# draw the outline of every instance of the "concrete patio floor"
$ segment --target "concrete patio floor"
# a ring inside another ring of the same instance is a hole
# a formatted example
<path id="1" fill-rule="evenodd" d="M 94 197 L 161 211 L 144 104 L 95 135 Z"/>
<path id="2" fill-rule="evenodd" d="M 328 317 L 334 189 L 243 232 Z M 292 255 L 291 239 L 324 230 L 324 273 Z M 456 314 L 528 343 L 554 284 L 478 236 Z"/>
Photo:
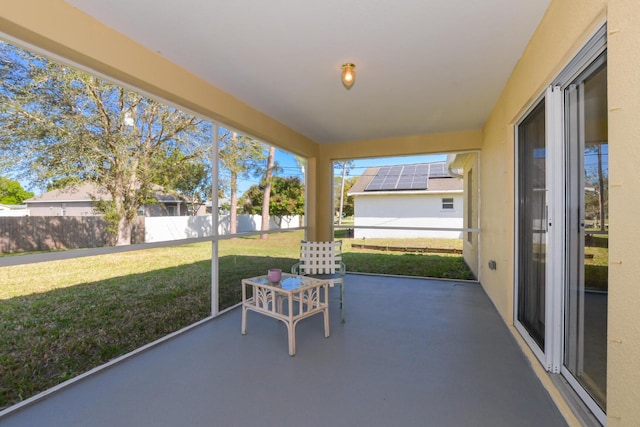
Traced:
<path id="1" fill-rule="evenodd" d="M 280 322 L 249 311 L 247 336 L 240 335 L 241 310 L 237 308 L 71 385 L 0 419 L 0 426 L 305 426 L 565 426 L 565 422 L 480 285 L 468 282 L 374 276 L 352 274 L 347 276 L 345 290 L 347 323 L 341 325 L 338 306 L 331 306 L 331 336 L 324 339 L 322 315 L 301 321 L 297 329 L 297 355 L 288 357 L 286 327 Z"/>

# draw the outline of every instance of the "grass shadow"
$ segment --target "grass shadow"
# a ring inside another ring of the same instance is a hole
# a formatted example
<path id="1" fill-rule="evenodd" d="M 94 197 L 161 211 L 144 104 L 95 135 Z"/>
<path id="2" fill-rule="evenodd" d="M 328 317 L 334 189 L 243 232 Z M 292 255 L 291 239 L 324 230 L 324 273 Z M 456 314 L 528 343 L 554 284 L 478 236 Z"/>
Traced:
<path id="1" fill-rule="evenodd" d="M 20 401 L 209 316 L 211 312 L 211 260 L 205 260 L 179 266 L 154 270 L 145 273 L 128 275 L 0 300 L 0 409 Z M 296 259 L 229 255 L 219 259 L 219 294 L 220 308 L 224 309 L 241 301 L 241 279 L 263 274 L 270 268 L 281 268 L 287 272 Z"/>
<path id="2" fill-rule="evenodd" d="M 363 272 L 377 274 L 394 274 L 412 276 L 469 280 L 475 280 L 473 274 L 464 261 L 463 257 L 442 255 L 404 253 L 400 255 L 394 254 L 358 252 L 347 252 L 342 255 L 348 271 L 355 272 Z"/>
<path id="3" fill-rule="evenodd" d="M 598 265 L 584 265 L 585 271 L 585 287 L 587 290 L 603 292 L 608 292 L 608 266 Z"/>
<path id="4" fill-rule="evenodd" d="M 604 248 L 608 248 L 608 235 L 590 234 L 588 230 L 585 233 L 585 246 L 590 247 Z"/>

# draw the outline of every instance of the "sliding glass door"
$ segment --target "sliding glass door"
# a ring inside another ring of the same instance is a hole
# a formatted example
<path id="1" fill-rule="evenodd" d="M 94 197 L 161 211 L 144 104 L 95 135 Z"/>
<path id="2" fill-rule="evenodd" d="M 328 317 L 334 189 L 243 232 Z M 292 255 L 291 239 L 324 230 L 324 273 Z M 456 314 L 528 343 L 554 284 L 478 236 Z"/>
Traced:
<path id="1" fill-rule="evenodd" d="M 606 58 L 604 54 L 595 61 L 565 89 L 566 132 L 567 138 L 567 216 L 566 220 L 568 261 L 565 300 L 564 366 L 566 373 L 576 380 L 601 408 L 605 410 L 606 394 L 606 347 L 608 282 L 608 167 Z"/>
<path id="2" fill-rule="evenodd" d="M 608 176 L 608 132 L 606 27 L 602 27 L 552 83 L 542 98 L 523 117 L 516 126 L 516 185 L 515 244 L 515 325 L 546 369 L 554 373 L 561 373 L 599 420 L 604 423 L 606 417 L 608 274 Z"/>
<path id="3" fill-rule="evenodd" d="M 518 240 L 517 313 L 517 320 L 540 349 L 544 352 L 545 336 L 545 288 L 547 235 L 546 218 L 547 197 L 546 190 L 546 160 L 547 152 L 545 144 L 545 103 L 542 99 L 518 126 L 518 205 Z"/>

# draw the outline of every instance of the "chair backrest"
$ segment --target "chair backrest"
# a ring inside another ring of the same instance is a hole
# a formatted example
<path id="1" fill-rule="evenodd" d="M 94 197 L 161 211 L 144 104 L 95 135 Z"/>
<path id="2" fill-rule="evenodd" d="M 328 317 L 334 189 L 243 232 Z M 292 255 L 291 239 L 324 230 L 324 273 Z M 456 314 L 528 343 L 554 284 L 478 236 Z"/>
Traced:
<path id="1" fill-rule="evenodd" d="M 342 259 L 342 240 L 338 240 L 327 242 L 319 242 L 301 241 L 300 246 L 300 274 L 334 274 L 340 272 Z"/>

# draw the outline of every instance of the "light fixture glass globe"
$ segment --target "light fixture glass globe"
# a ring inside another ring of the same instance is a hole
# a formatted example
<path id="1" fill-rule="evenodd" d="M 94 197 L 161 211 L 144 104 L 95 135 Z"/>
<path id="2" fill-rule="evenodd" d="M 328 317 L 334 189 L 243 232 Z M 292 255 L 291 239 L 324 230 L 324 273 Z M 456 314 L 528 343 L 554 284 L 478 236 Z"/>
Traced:
<path id="1" fill-rule="evenodd" d="M 342 73 L 341 78 L 344 86 L 348 91 L 352 87 L 355 82 L 355 65 L 351 63 L 347 63 L 342 66 Z"/>

